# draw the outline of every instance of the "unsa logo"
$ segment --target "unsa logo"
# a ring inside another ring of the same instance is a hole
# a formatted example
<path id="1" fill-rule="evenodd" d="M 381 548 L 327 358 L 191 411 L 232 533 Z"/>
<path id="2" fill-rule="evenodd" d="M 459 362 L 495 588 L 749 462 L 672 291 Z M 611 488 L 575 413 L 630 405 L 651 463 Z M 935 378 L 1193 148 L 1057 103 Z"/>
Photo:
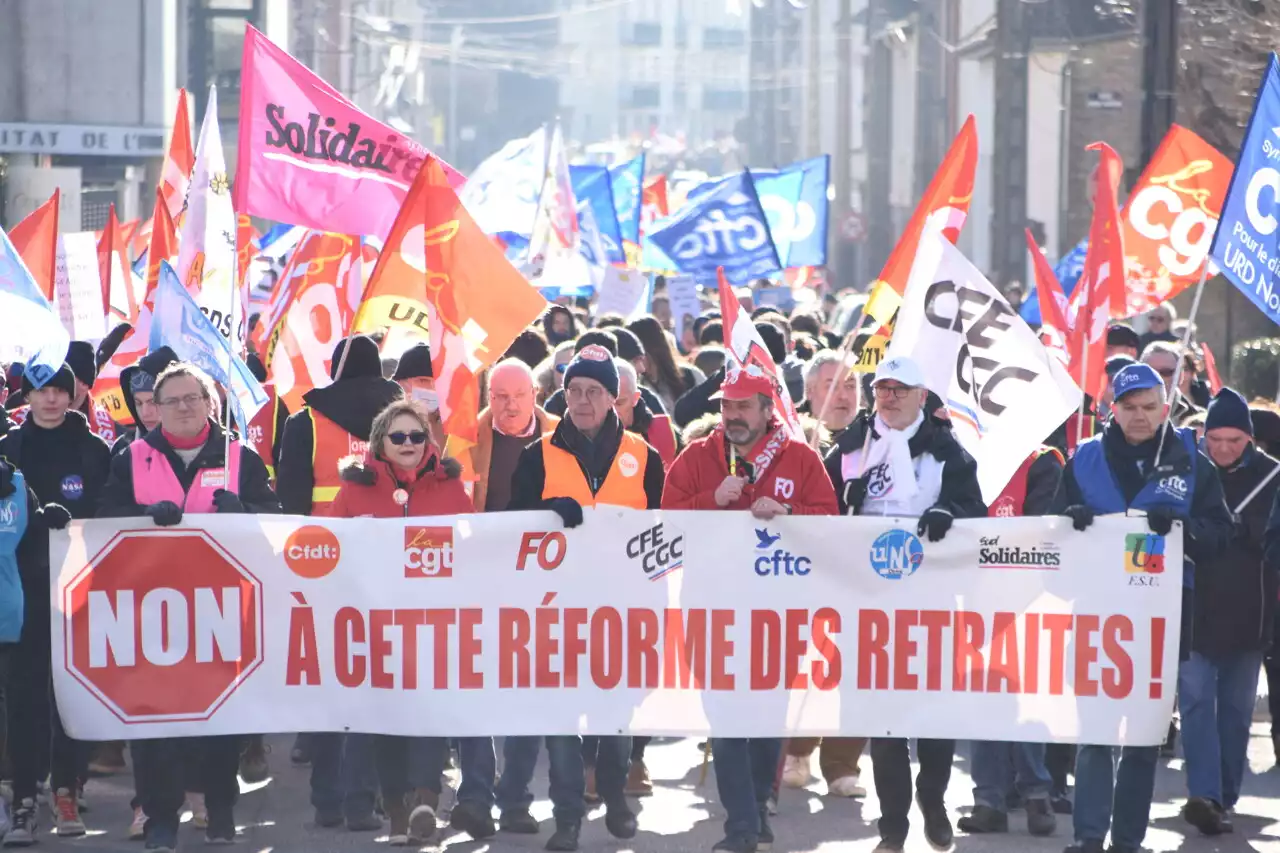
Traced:
<path id="1" fill-rule="evenodd" d="M 922 564 L 924 556 L 923 546 L 917 536 L 906 530 L 894 529 L 881 534 L 874 540 L 870 552 L 870 562 L 873 569 L 879 576 L 892 580 L 899 580 L 912 575 Z"/>

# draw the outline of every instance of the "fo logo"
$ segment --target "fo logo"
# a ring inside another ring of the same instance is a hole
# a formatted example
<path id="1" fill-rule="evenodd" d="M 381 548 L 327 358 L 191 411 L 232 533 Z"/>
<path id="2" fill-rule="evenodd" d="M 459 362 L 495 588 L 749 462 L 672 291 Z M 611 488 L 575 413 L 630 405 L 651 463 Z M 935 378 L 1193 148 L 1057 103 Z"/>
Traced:
<path id="1" fill-rule="evenodd" d="M 66 670 L 124 723 L 206 721 L 259 666 L 262 659 L 262 589 L 259 580 L 204 531 L 187 530 L 121 531 L 62 589 Z"/>
<path id="2" fill-rule="evenodd" d="M 404 532 L 405 554 L 404 570 L 406 578 L 453 577 L 454 558 L 453 527 L 406 527 Z"/>
<path id="3" fill-rule="evenodd" d="M 527 566 L 528 558 L 533 556 L 541 569 L 548 571 L 556 569 L 563 561 L 567 553 L 567 541 L 565 535 L 558 530 L 548 532 L 524 532 L 522 537 L 516 565 L 517 571 L 524 571 Z"/>
<path id="4" fill-rule="evenodd" d="M 883 533 L 874 540 L 870 553 L 871 566 L 877 574 L 886 579 L 897 580 L 911 576 L 922 564 L 925 550 L 916 535 L 902 529 L 895 529 Z"/>
<path id="5" fill-rule="evenodd" d="M 1158 586 L 1158 575 L 1165 572 L 1165 537 L 1149 533 L 1126 534 L 1125 545 L 1125 571 L 1129 575 L 1128 582 L 1129 586 Z"/>

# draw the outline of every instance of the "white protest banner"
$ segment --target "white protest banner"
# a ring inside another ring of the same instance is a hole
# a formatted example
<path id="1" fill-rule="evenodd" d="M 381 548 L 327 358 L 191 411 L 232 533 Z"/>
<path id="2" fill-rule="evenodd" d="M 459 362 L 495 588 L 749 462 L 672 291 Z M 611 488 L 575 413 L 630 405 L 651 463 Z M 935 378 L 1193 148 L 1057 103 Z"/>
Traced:
<path id="1" fill-rule="evenodd" d="M 1086 535 L 1061 518 L 959 520 L 944 541 L 930 544 L 914 535 L 916 519 L 796 516 L 763 523 L 732 512 L 649 512 L 597 507 L 572 531 L 548 511 L 405 519 L 314 519 L 286 516 L 188 515 L 177 528 L 158 528 L 145 518 L 77 522 L 52 536 L 52 656 L 58 708 L 71 735 L 88 740 L 260 732 L 350 731 L 439 736 L 633 733 L 725 736 L 864 735 L 1152 745 L 1166 736 L 1176 682 L 1182 564 L 1181 537 L 1148 534 L 1145 519 L 1099 518 Z"/>
<path id="2" fill-rule="evenodd" d="M 55 276 L 55 299 L 60 319 L 73 340 L 100 341 L 106 334 L 102 305 L 101 276 L 97 251 L 97 237 L 93 231 L 61 234 L 58 240 Z"/>
<path id="3" fill-rule="evenodd" d="M 596 308 L 596 316 L 601 316 L 607 313 L 617 313 L 629 320 L 644 314 L 649 309 L 649 280 L 644 274 L 634 270 L 610 266 L 601 267 L 602 274 L 599 289 L 599 296 Z"/>
<path id="4" fill-rule="evenodd" d="M 666 276 L 666 291 L 677 341 L 683 341 L 686 329 L 690 329 L 702 310 L 695 279 L 689 275 Z M 691 344 L 696 345 L 696 340 Z"/>
<path id="5" fill-rule="evenodd" d="M 1080 405 L 1081 391 L 1000 293 L 940 231 L 928 227 L 921 237 L 886 358 L 909 356 L 922 367 L 927 386 L 945 402 L 956 436 L 964 448 L 975 458 L 983 497 L 988 504 L 995 500 L 1023 461 Z"/>

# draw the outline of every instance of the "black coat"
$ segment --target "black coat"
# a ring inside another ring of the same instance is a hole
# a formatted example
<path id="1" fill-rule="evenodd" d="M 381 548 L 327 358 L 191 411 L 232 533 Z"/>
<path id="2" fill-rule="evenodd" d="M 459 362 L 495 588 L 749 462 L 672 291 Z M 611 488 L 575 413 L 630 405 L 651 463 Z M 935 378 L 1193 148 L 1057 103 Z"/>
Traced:
<path id="1" fill-rule="evenodd" d="M 83 414 L 74 410 L 68 412 L 62 424 L 51 431 L 38 427 L 31 416 L 0 440 L 0 457 L 6 458 L 22 472 L 41 504 L 56 503 L 65 507 L 75 519 L 92 518 L 96 514 L 102 489 L 107 479 L 110 463 L 110 449 L 104 440 L 92 432 Z"/>

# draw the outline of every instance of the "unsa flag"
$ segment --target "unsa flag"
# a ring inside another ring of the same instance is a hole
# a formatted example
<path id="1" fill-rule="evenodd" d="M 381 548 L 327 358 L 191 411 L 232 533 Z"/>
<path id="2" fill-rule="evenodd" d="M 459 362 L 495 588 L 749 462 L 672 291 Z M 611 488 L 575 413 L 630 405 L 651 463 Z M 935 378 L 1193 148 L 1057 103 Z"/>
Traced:
<path id="1" fill-rule="evenodd" d="M 984 502 L 994 502 L 1023 461 L 1080 405 L 1082 394 L 1058 359 L 1054 359 L 1004 297 L 936 227 L 923 232 L 886 358 L 910 357 L 920 365 L 928 387 L 943 400 L 958 441 L 975 459 Z"/>

